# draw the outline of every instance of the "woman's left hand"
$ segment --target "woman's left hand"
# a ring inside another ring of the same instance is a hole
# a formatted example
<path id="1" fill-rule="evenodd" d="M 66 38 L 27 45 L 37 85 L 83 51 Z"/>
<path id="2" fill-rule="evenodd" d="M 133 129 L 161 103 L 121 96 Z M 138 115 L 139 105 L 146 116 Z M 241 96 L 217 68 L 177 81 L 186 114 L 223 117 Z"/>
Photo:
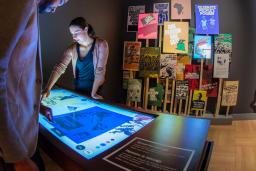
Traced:
<path id="1" fill-rule="evenodd" d="M 96 93 L 97 94 L 93 94 L 90 96 L 94 99 L 103 99 L 103 97 L 99 95 Z"/>

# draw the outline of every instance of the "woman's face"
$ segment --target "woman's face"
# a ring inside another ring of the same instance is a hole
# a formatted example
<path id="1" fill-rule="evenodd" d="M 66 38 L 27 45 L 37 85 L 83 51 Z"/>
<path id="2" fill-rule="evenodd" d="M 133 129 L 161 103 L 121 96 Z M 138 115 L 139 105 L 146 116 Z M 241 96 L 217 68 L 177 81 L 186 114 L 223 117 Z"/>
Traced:
<path id="1" fill-rule="evenodd" d="M 83 29 L 77 26 L 70 26 L 69 29 L 73 39 L 75 42 L 80 43 L 85 41 L 87 36 L 88 36 L 87 30 L 87 26 L 85 29 Z"/>

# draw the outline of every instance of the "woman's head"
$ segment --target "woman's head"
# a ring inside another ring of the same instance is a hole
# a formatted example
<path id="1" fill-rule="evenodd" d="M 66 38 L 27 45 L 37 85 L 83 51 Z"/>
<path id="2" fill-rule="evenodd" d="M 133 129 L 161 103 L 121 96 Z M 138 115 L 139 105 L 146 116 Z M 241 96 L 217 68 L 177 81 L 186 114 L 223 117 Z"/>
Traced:
<path id="1" fill-rule="evenodd" d="M 78 17 L 74 19 L 70 22 L 69 27 L 69 29 L 71 33 L 74 40 L 79 43 L 81 41 L 85 41 L 89 35 L 90 38 L 91 36 L 92 38 L 95 34 L 95 33 L 93 29 L 90 24 L 88 24 L 86 20 L 82 17 Z"/>

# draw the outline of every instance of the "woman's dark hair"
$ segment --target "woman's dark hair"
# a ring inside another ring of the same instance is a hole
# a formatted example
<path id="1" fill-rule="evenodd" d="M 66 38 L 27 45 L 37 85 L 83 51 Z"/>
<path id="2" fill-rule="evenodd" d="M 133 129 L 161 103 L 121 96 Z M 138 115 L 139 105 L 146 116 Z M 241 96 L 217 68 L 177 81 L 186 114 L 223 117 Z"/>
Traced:
<path id="1" fill-rule="evenodd" d="M 95 36 L 95 34 L 94 30 L 90 24 L 88 24 L 86 20 L 82 17 L 78 17 L 74 19 L 70 22 L 69 27 L 72 26 L 77 26 L 81 28 L 82 29 L 86 28 L 87 26 L 88 28 L 88 35 L 91 37 Z"/>

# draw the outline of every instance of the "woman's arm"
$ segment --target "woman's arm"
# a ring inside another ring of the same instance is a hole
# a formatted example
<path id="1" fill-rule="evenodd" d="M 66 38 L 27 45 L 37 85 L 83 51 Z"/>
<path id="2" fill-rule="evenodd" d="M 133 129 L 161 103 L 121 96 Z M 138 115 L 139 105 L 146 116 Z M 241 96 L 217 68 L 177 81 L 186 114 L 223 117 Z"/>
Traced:
<path id="1" fill-rule="evenodd" d="M 100 86 L 104 83 L 105 79 L 106 67 L 107 62 L 109 53 L 108 43 L 104 40 L 99 43 L 98 55 L 97 59 L 98 59 L 95 70 L 95 77 L 91 94 L 92 97 L 96 99 L 101 99 L 102 97 L 97 94 L 97 92 Z"/>
<path id="2" fill-rule="evenodd" d="M 72 51 L 71 49 L 67 49 L 63 55 L 60 61 L 54 68 L 51 74 L 47 84 L 44 90 L 43 89 L 42 98 L 48 97 L 50 95 L 50 91 L 55 84 L 58 80 L 61 75 L 65 72 L 68 65 L 71 61 L 72 57 Z"/>

